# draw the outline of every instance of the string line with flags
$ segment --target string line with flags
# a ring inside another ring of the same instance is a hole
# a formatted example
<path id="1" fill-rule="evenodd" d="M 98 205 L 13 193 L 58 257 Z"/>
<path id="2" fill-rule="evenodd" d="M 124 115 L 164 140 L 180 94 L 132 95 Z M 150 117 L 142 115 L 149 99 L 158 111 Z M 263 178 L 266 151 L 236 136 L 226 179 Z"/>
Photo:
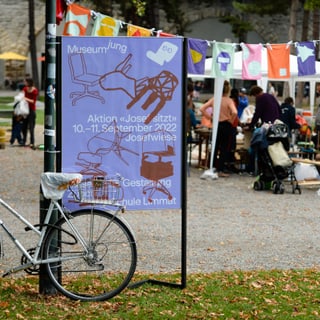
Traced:
<path id="1" fill-rule="evenodd" d="M 242 70 L 242 80 L 257 80 L 261 79 L 261 67 L 262 51 L 267 48 L 268 74 L 271 79 L 286 79 L 290 77 L 290 65 L 289 61 L 290 47 L 293 45 L 296 51 L 299 76 L 316 75 L 316 70 L 315 66 L 316 62 L 315 50 L 320 40 L 316 40 L 299 42 L 291 42 L 280 44 L 261 44 L 233 43 L 233 44 L 211 40 L 188 38 L 188 54 L 187 61 L 188 73 L 196 75 L 204 75 L 204 65 L 208 47 L 212 47 L 212 56 L 219 60 L 214 65 L 213 63 L 211 76 L 215 78 L 222 77 L 232 78 L 233 69 L 233 54 L 239 45 L 243 53 Z M 160 30 L 150 29 L 128 23 L 122 21 L 79 5 L 70 0 L 57 0 L 57 5 L 56 20 L 58 24 L 62 21 L 63 14 L 65 17 L 65 23 L 63 35 L 76 36 L 86 35 L 90 20 L 93 19 L 93 27 L 91 31 L 91 36 L 118 36 L 121 31 L 126 27 L 126 35 L 132 37 L 147 37 L 151 36 L 162 37 L 179 37 L 179 35 L 170 34 Z"/>

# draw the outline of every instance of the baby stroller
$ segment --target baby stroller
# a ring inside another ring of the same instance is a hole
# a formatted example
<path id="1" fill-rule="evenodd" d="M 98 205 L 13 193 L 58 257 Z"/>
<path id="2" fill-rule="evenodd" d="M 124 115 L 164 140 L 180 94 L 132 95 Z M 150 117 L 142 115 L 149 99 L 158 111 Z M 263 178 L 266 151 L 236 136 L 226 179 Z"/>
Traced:
<path id="1" fill-rule="evenodd" d="M 256 191 L 273 189 L 272 190 L 274 194 L 283 194 L 285 190 L 285 186 L 283 180 L 287 178 L 291 183 L 293 193 L 297 192 L 301 195 L 301 190 L 294 173 L 294 165 L 287 153 L 289 149 L 289 141 L 288 128 L 284 123 L 276 121 L 273 125 L 264 125 L 254 131 L 251 142 L 251 147 L 255 154 L 256 158 L 256 171 L 258 175 L 253 187 Z"/>

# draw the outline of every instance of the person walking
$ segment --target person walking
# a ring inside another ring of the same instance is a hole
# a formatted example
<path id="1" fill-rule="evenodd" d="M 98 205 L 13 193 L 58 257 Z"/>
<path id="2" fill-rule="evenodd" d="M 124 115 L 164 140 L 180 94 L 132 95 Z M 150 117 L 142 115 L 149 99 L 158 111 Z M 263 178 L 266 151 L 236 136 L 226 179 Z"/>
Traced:
<path id="1" fill-rule="evenodd" d="M 23 143 L 26 144 L 27 142 L 27 136 L 29 130 L 30 136 L 30 142 L 29 146 L 33 149 L 35 149 L 35 139 L 34 132 L 36 121 L 36 103 L 39 92 L 37 88 L 34 85 L 33 79 L 31 78 L 26 78 L 24 82 L 25 85 L 22 90 L 24 93 L 24 99 L 28 102 L 29 108 L 29 113 L 23 124 L 22 133 L 23 139 Z"/>

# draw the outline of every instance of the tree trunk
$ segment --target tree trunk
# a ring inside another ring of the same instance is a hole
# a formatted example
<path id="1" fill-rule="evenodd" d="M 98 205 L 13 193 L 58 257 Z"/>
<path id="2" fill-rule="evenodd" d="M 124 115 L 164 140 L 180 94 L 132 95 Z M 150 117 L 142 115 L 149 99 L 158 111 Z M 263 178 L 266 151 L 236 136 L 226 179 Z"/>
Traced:
<path id="1" fill-rule="evenodd" d="M 308 39 L 309 27 L 310 11 L 308 10 L 304 10 L 303 15 L 302 32 L 301 37 L 301 41 L 307 41 Z"/>
<path id="2" fill-rule="evenodd" d="M 299 8 L 299 0 L 293 0 L 291 1 L 290 14 L 290 19 L 288 36 L 289 40 L 296 41 L 297 39 L 296 24 L 297 26 L 297 16 Z M 289 96 L 289 86 L 287 82 L 285 82 L 283 95 L 283 99 L 285 99 L 285 97 Z M 302 99 L 302 95 L 301 93 L 300 95 L 298 90 L 296 100 L 296 104 L 297 104 L 301 103 Z M 292 45 L 291 50 L 291 54 L 293 54 L 294 49 Z"/>
<path id="3" fill-rule="evenodd" d="M 313 39 L 319 39 L 319 9 L 315 8 L 313 12 Z M 319 46 L 317 46 L 316 58 L 318 61 L 320 57 L 319 54 Z"/>
<path id="4" fill-rule="evenodd" d="M 31 62 L 32 76 L 34 83 L 34 84 L 38 89 L 39 87 L 39 80 L 37 64 L 37 59 L 36 40 L 35 36 L 34 17 L 34 0 L 29 0 L 29 36 L 30 46 Z"/>

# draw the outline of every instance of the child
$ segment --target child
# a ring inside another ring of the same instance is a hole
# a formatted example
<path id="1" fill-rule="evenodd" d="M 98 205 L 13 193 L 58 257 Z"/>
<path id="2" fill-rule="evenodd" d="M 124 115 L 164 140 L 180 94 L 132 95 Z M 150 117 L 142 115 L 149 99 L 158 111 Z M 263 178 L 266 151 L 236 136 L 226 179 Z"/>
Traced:
<path id="1" fill-rule="evenodd" d="M 15 115 L 13 112 L 12 121 L 12 131 L 11 133 L 10 144 L 13 145 L 16 139 L 20 145 L 24 145 L 23 140 L 21 136 L 21 131 L 23 123 L 24 118 L 20 115 Z"/>
<path id="2" fill-rule="evenodd" d="M 21 114 L 22 112 L 20 102 L 21 104 L 22 97 L 18 95 L 18 96 L 15 97 L 15 102 L 13 107 L 12 124 L 12 129 L 11 133 L 10 144 L 13 145 L 16 139 L 20 145 L 24 145 L 24 142 L 22 136 L 22 130 L 23 124 L 27 115 Z"/>

